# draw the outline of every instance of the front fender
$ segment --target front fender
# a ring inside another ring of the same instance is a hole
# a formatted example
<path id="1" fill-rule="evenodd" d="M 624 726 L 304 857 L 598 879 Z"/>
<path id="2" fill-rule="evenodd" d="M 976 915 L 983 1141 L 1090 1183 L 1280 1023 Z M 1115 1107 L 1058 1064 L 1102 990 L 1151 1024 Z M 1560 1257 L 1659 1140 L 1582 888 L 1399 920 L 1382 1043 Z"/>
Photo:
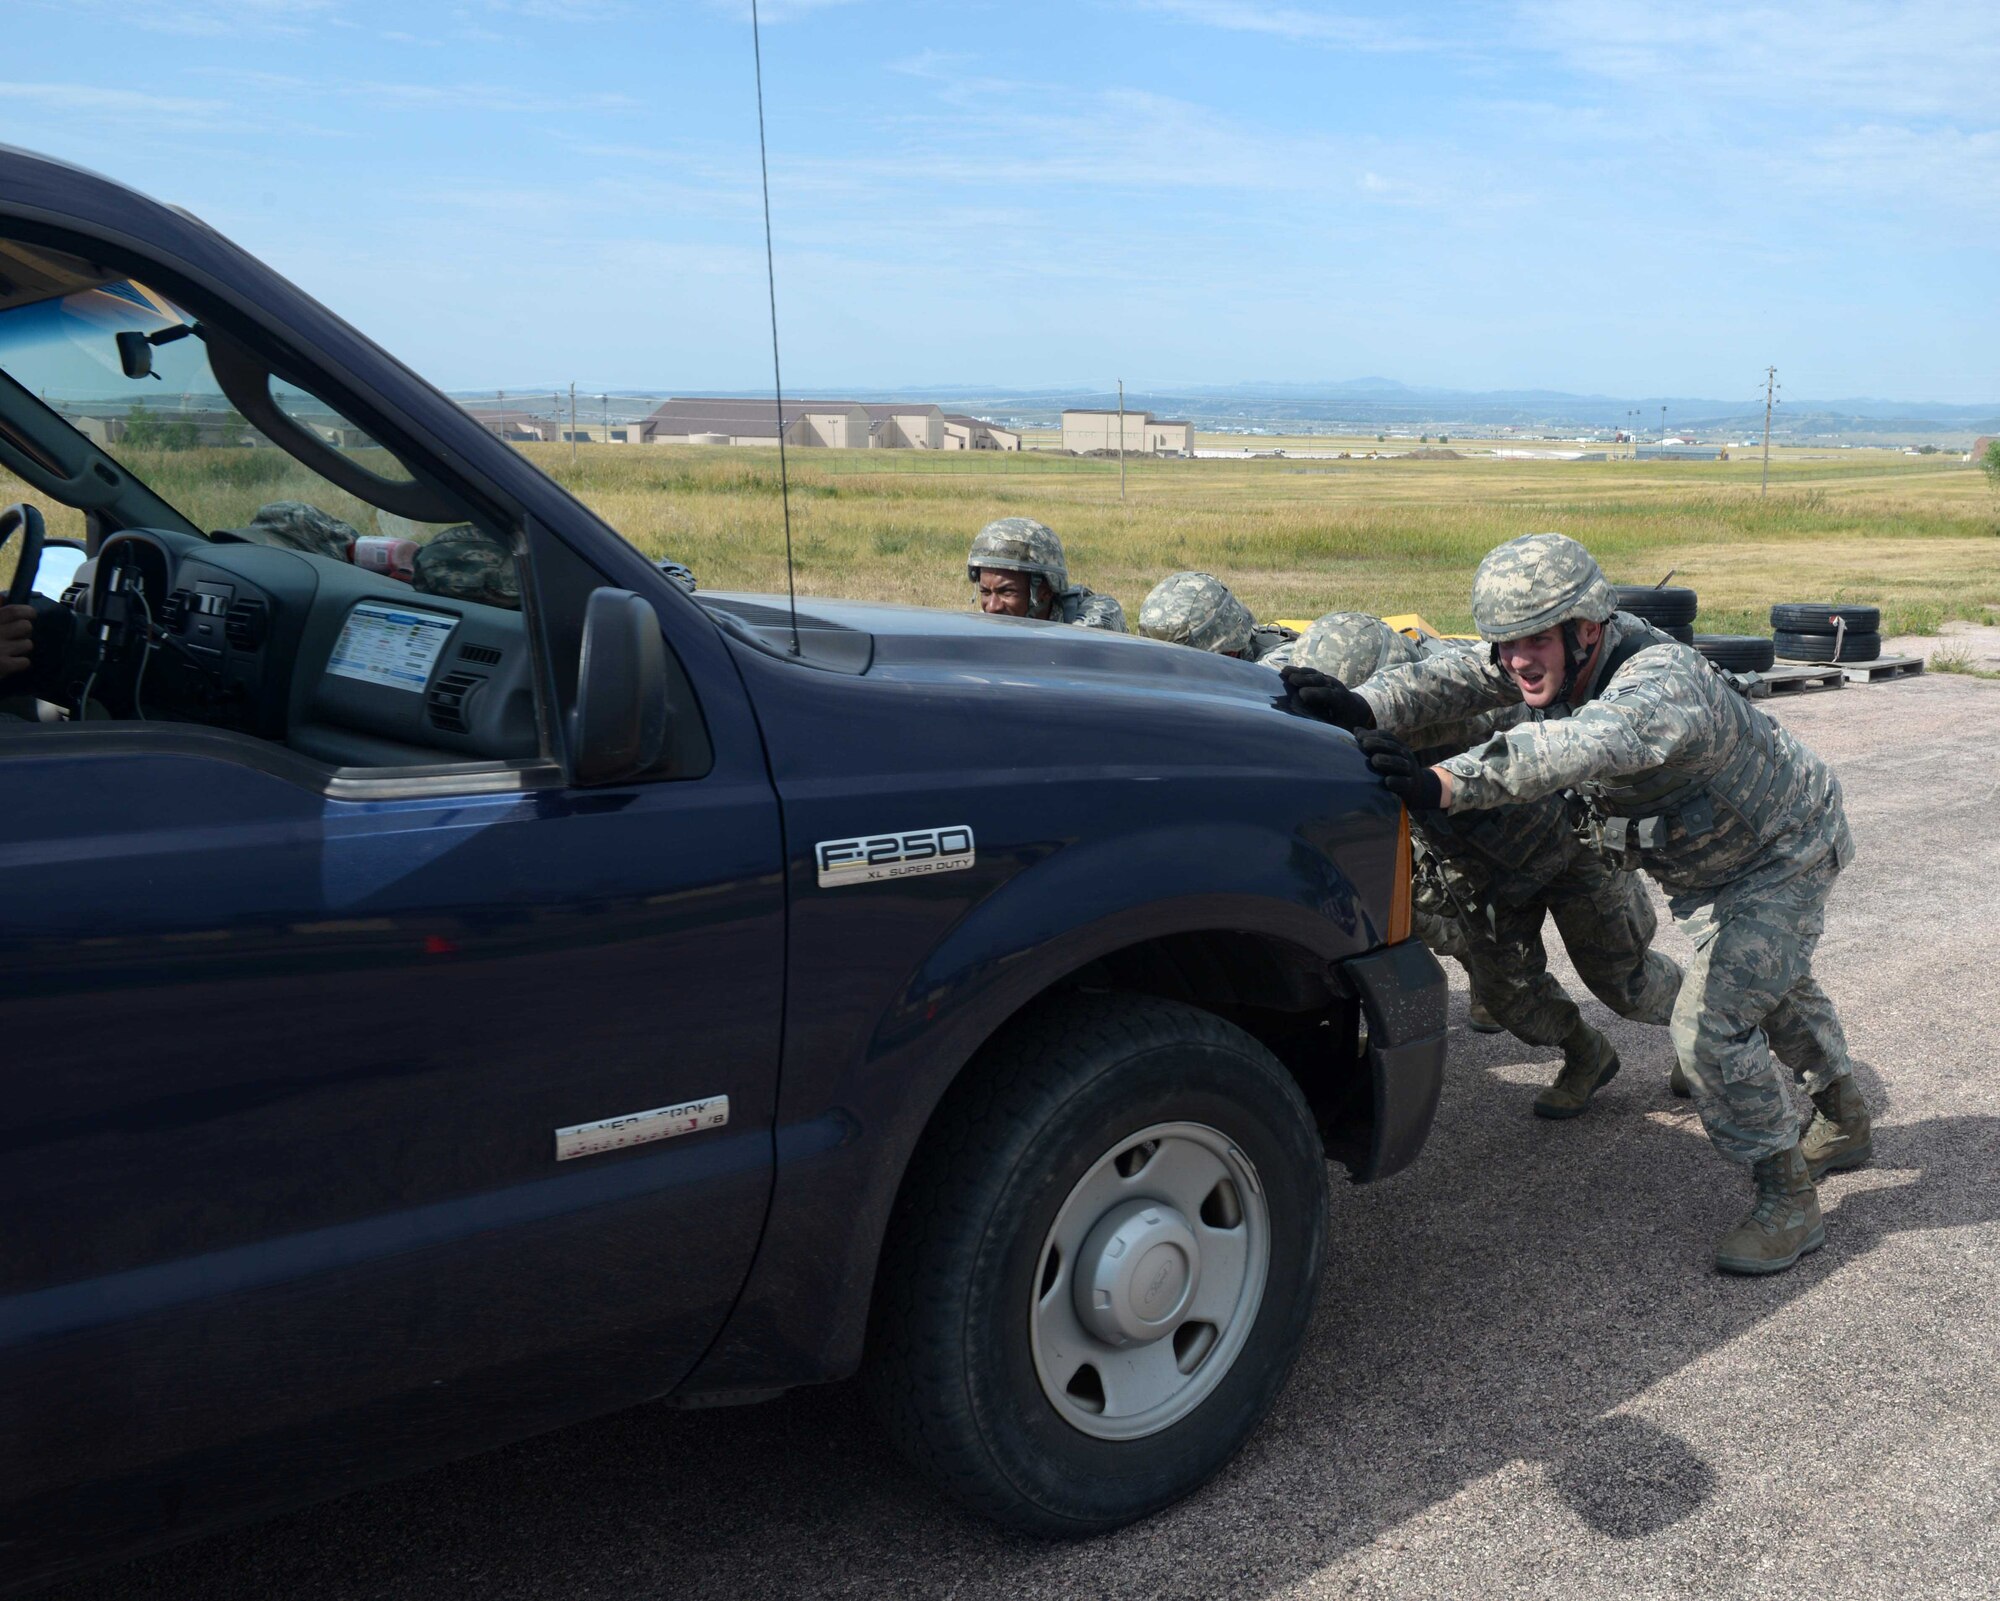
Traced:
<path id="1" fill-rule="evenodd" d="M 677 1393 L 689 1397 L 832 1379 L 851 1372 L 861 1358 L 877 1257 L 900 1180 L 936 1105 L 962 1068 L 1007 1020 L 1048 990 L 1113 953 L 1174 934 L 1239 933 L 1282 942 L 1299 953 L 1299 969 L 1323 987 L 1336 966 L 1380 944 L 1387 878 L 1393 871 L 1394 810 L 1378 786 L 1361 785 L 1352 808 L 1291 828 L 1235 821 L 1166 823 L 1018 853 L 1014 869 L 966 909 L 940 938 L 912 942 L 916 960 L 864 1028 L 841 1027 L 861 1020 L 835 990 L 797 1007 L 814 1018 L 788 1034 L 773 1208 L 744 1296 L 715 1349 Z M 907 932 L 914 908 L 884 895 L 873 930 L 878 947 Z M 807 974 L 798 973 L 798 993 L 813 994 Z"/>

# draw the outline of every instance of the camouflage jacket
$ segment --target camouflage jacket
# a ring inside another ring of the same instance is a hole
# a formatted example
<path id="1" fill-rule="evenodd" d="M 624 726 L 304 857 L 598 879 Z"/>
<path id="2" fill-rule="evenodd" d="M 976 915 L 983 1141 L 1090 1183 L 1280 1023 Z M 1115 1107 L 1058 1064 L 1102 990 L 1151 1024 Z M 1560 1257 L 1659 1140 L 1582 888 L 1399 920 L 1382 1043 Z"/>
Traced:
<path id="1" fill-rule="evenodd" d="M 1122 633 L 1128 632 L 1125 616 L 1119 602 L 1107 595 L 1099 595 L 1084 586 L 1076 585 L 1055 592 L 1050 619 L 1078 626 Z"/>
<path id="2" fill-rule="evenodd" d="M 1608 624 L 1605 646 L 1576 706 L 1554 708 L 1440 764 L 1453 775 L 1452 817 L 1577 790 L 1591 808 L 1598 845 L 1623 867 L 1644 866 L 1672 896 L 1696 896 L 1748 878 L 1780 881 L 1815 865 L 1831 852 L 1844 864 L 1853 851 L 1837 777 L 1805 745 L 1757 709 L 1699 654 L 1628 614 L 1617 613 Z M 1407 665 L 1376 676 L 1360 689 L 1383 729 L 1416 730 L 1521 702 L 1518 689 L 1486 653 L 1467 653 Z"/>
<path id="3" fill-rule="evenodd" d="M 1438 876 L 1462 906 L 1491 900 L 1509 906 L 1524 904 L 1560 874 L 1582 851 L 1565 797 L 1550 794 L 1534 800 L 1454 815 L 1441 812 L 1412 813 L 1413 826 Z M 1511 728 L 1533 721 L 1535 714 L 1518 703 L 1457 724 L 1414 730 L 1411 742 L 1423 762 L 1443 763 Z"/>

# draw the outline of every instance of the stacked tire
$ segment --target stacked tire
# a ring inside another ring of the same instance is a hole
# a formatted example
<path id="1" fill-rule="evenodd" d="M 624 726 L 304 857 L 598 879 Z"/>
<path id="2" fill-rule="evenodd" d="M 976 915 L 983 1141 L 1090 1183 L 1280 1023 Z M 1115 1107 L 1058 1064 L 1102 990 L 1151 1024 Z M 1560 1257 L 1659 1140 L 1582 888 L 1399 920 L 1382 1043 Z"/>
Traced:
<path id="1" fill-rule="evenodd" d="M 1618 609 L 1649 622 L 1684 644 L 1695 644 L 1692 625 L 1698 611 L 1698 595 L 1693 589 L 1677 586 L 1642 586 L 1620 585 L 1615 587 Z"/>
<path id="2" fill-rule="evenodd" d="M 1770 613 L 1777 656 L 1794 661 L 1821 663 L 1862 663 L 1876 660 L 1881 656 L 1880 610 L 1872 605 L 1826 602 L 1774 604 Z"/>
<path id="3" fill-rule="evenodd" d="M 1683 644 L 1691 645 L 1719 666 L 1737 672 L 1763 672 L 1774 663 L 1773 641 L 1760 636 L 1697 634 L 1692 626 L 1698 613 L 1698 594 L 1691 587 L 1663 586 L 1614 586 L 1619 609 L 1650 622 Z"/>
<path id="4" fill-rule="evenodd" d="M 1699 634 L 1693 638 L 1694 647 L 1718 667 L 1738 672 L 1764 672 L 1773 667 L 1775 658 L 1774 640 L 1763 636 L 1743 636 Z"/>

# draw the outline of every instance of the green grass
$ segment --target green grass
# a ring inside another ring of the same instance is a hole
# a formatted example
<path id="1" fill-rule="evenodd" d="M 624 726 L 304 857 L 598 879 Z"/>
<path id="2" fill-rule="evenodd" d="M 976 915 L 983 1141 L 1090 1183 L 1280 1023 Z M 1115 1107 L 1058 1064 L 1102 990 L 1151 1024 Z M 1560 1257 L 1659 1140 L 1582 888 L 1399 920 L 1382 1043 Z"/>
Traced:
<path id="1" fill-rule="evenodd" d="M 1491 547 L 1525 532 L 1556 528 L 1586 542 L 1616 582 L 1653 583 L 1669 572 L 1701 593 L 1700 630 L 1768 633 L 1767 608 L 1776 600 L 1843 599 L 1881 604 L 1887 633 L 1932 632 L 1950 618 L 1986 619 L 2000 604 L 2000 514 L 1981 472 L 1952 460 L 1875 451 L 1777 453 L 1764 497 L 1755 458 L 1717 463 L 1378 460 L 1128 461 L 1122 501 L 1117 462 L 1046 454 L 801 450 L 790 453 L 791 519 L 801 593 L 963 607 L 970 601 L 962 563 L 972 534 L 991 517 L 1027 514 L 1051 524 L 1065 539 L 1074 578 L 1118 597 L 1132 616 L 1155 581 L 1185 567 L 1218 572 L 1261 617 L 1309 617 L 1334 609 L 1421 613 L 1446 631 L 1466 628 L 1470 574 Z M 745 447 L 581 447 L 529 445 L 521 451 L 647 553 L 686 561 L 706 588 L 783 589 L 783 510 L 776 452 Z M 126 453 L 127 464 L 203 528 L 241 526 L 269 499 L 304 498 L 372 533 L 373 512 L 271 450 Z M 52 532 L 81 534 L 79 515 L 48 506 Z M 1310 441 L 1316 449 L 1375 449 L 1372 441 Z M 0 482 L 5 499 L 41 497 Z"/>
<path id="2" fill-rule="evenodd" d="M 1976 470 L 1888 452 L 1845 452 L 1826 460 L 1774 458 L 1769 497 L 1758 495 L 1758 462 L 1691 463 L 1350 460 L 1128 461 L 1125 500 L 1119 500 L 1117 463 L 1035 453 L 957 455 L 823 450 L 791 452 L 792 518 L 801 592 L 962 607 L 968 600 L 962 557 L 973 533 L 990 517 L 1035 515 L 1063 534 L 1075 578 L 1120 597 L 1130 614 L 1160 576 L 1187 567 L 1221 574 L 1260 616 L 1312 616 L 1328 610 L 1419 611 L 1447 630 L 1467 626 L 1469 577 L 1486 550 L 1521 533 L 1555 527 L 1588 543 L 1615 581 L 1653 583 L 1669 572 L 1701 591 L 1705 632 L 1768 632 L 1767 607 L 1780 599 L 1865 599 L 1882 604 L 1889 632 L 1933 631 L 1947 617 L 1978 617 L 2000 602 L 2000 524 Z M 782 522 L 775 453 L 728 447 L 585 448 L 572 467 L 566 447 L 527 446 L 524 451 L 645 550 L 688 562 L 707 587 L 782 588 Z"/>
<path id="3" fill-rule="evenodd" d="M 1978 665 L 1971 651 L 1960 647 L 1934 651 L 1929 660 L 1927 669 L 1937 672 L 1967 676 L 1987 680 L 2000 680 L 2000 670 Z"/>

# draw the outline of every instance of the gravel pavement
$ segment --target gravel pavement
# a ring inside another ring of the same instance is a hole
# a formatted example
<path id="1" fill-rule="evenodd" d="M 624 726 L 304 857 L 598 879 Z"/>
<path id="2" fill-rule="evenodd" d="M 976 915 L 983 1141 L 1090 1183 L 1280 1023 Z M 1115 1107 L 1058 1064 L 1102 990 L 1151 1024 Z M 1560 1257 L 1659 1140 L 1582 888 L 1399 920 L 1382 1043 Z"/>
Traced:
<path id="1" fill-rule="evenodd" d="M 1931 676 L 1767 702 L 1842 774 L 1860 854 L 1833 899 L 1818 968 L 1842 1015 L 1877 1122 L 1876 1165 L 1825 1184 L 1827 1248 L 1772 1280 L 1724 1279 L 1709 1268 L 1710 1245 L 1747 1203 L 1748 1177 L 1711 1155 L 1694 1114 L 1667 1094 L 1667 1033 L 1611 1019 L 1556 962 L 1590 1016 L 1619 1044 L 1625 1070 L 1581 1120 L 1548 1124 L 1528 1114 L 1556 1054 L 1455 1029 L 1444 1104 L 1429 1148 L 1414 1170 L 1373 1188 L 1336 1187 L 1326 1282 L 1304 1358 L 1270 1420 L 1214 1484 L 1149 1524 L 1081 1545 L 1052 1546 L 1002 1534 L 957 1513 L 884 1448 L 850 1385 L 728 1412 L 633 1411 L 102 1573 L 52 1594 L 68 1598 L 643 1598 L 673 1596 L 1048 1598 L 1531 1596 L 1991 1597 L 2000 1593 L 2000 1090 L 1995 1087 L 1994 967 L 2000 683 Z"/>

